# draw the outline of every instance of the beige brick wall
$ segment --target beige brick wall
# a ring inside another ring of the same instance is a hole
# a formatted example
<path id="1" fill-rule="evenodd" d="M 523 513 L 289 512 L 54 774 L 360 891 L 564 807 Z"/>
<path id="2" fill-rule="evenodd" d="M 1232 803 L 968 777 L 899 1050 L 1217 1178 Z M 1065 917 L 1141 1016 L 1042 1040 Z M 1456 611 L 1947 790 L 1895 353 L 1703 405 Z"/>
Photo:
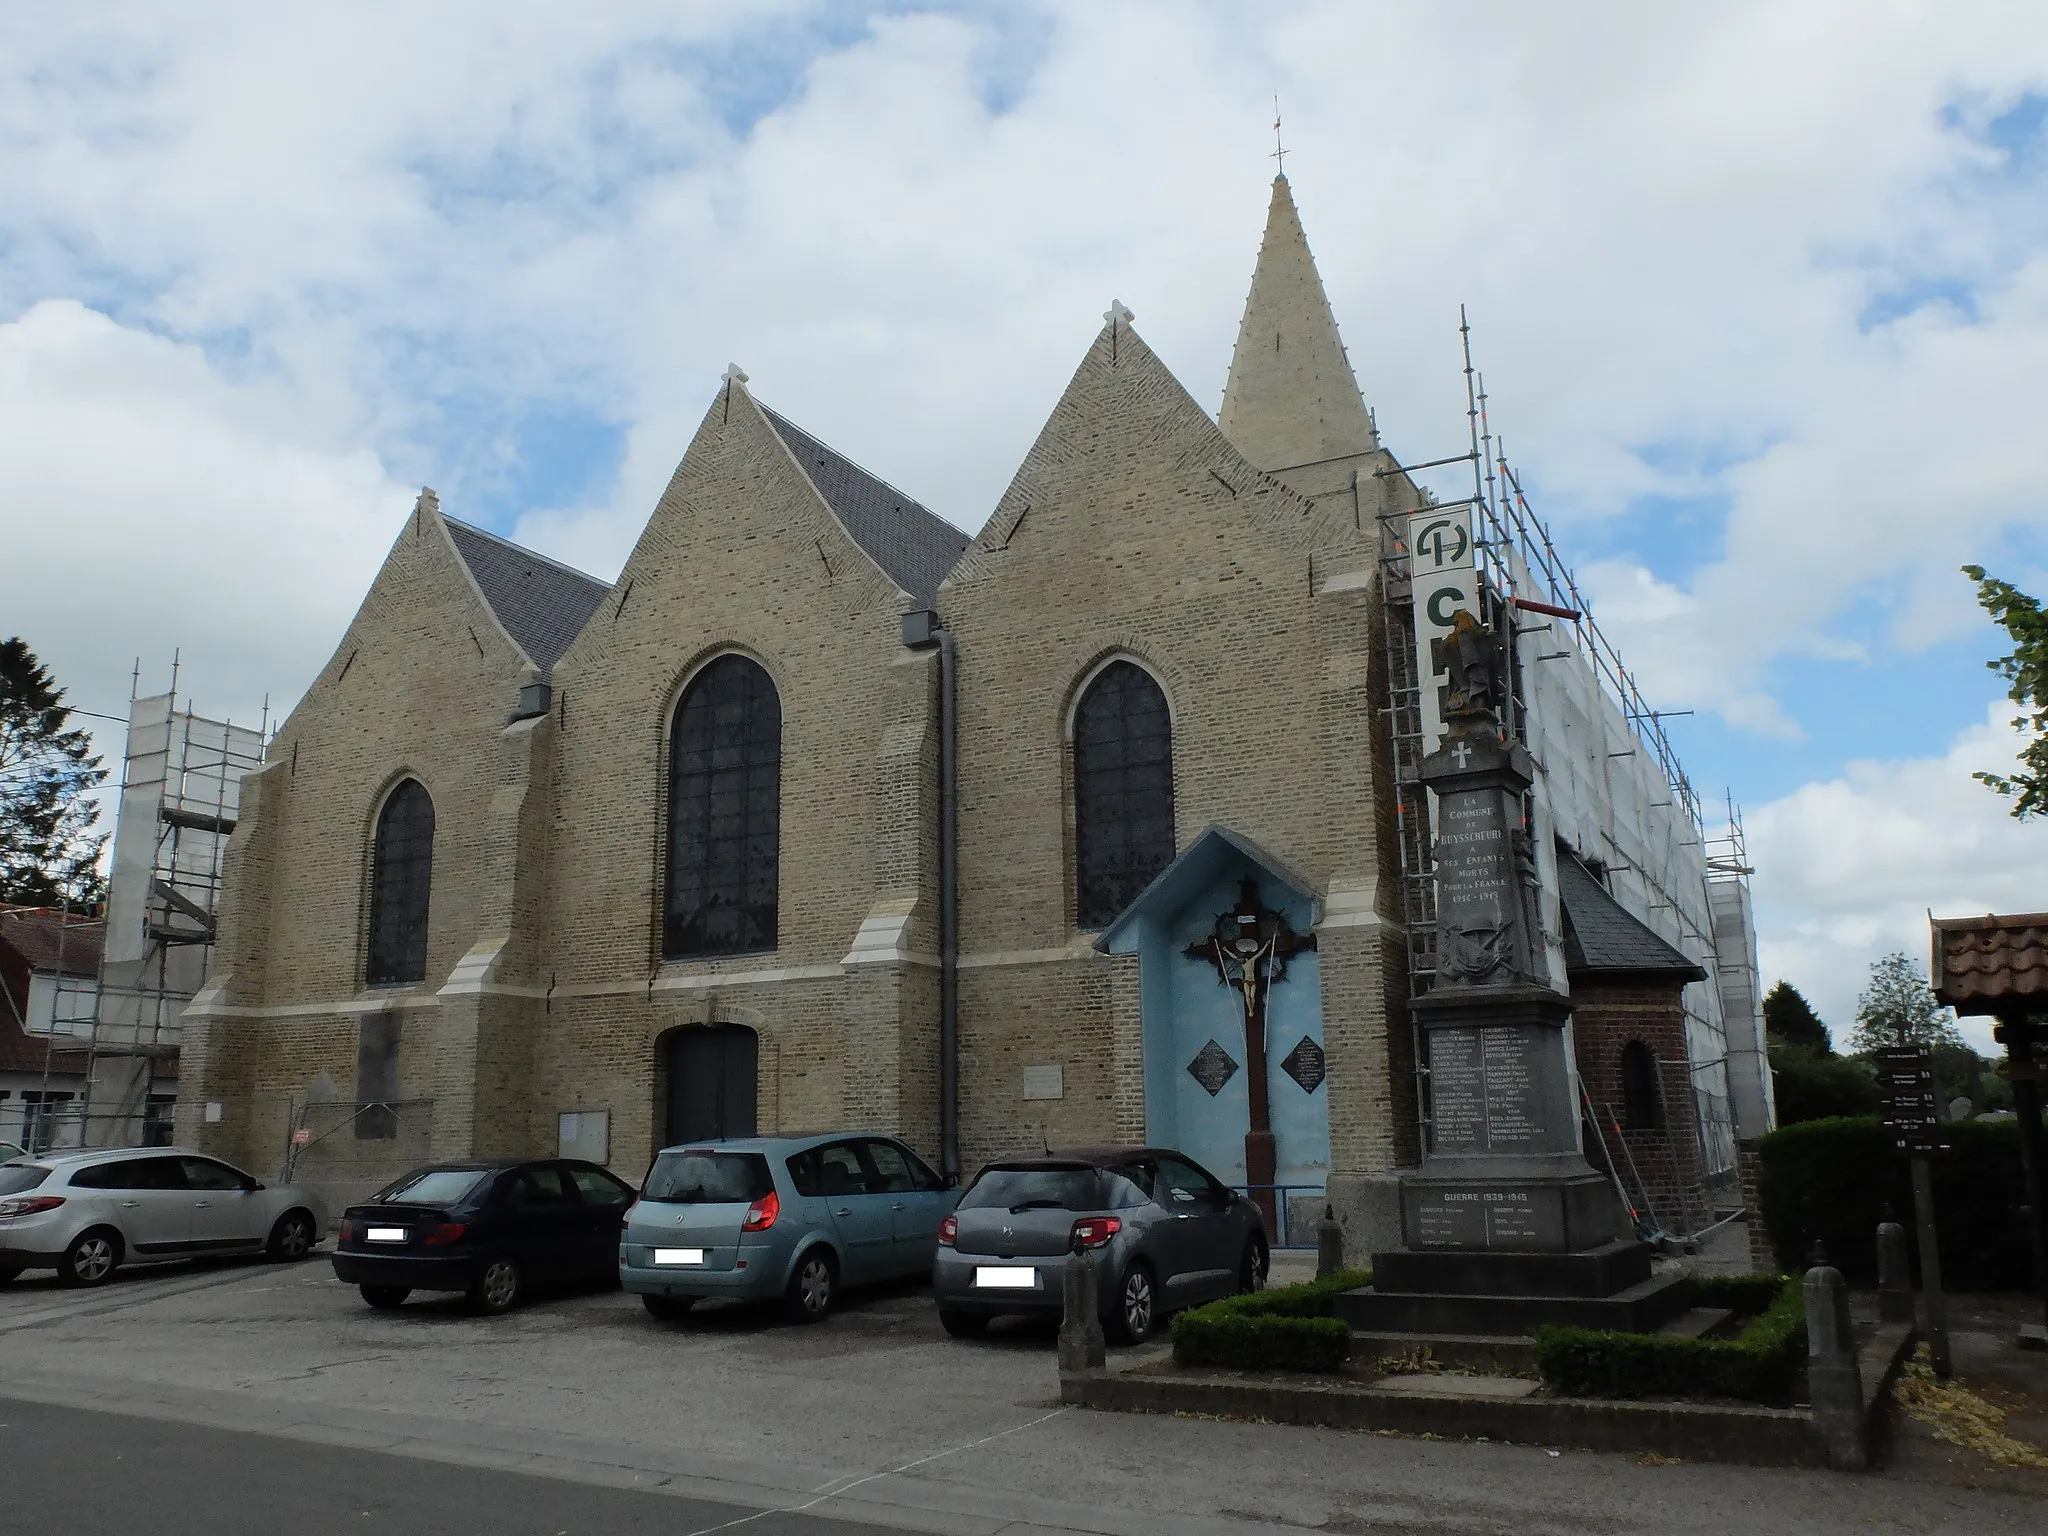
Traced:
<path id="1" fill-rule="evenodd" d="M 664 1090 L 658 1044 L 669 1029 L 739 1023 L 758 1031 L 762 1130 L 896 1128 L 937 1157 L 936 661 L 899 645 L 905 597 L 843 532 L 742 386 L 717 395 L 611 595 L 555 670 L 551 716 L 506 727 L 523 662 L 477 596 L 431 505 L 407 525 L 341 648 L 282 733 L 234 843 L 220 964 L 187 1053 L 195 1087 L 252 1103 L 302 1093 L 322 1070 L 348 1095 L 363 1010 L 404 1006 L 403 1092 L 433 1099 L 436 1155 L 552 1148 L 559 1111 L 608 1110 L 613 1165 L 636 1174 L 658 1143 Z M 1099 335 L 984 533 L 940 596 L 960 653 L 962 1161 L 1024 1147 L 1142 1136 L 1145 1122 L 1136 958 L 1098 956 L 1073 924 L 1069 715 L 1080 681 L 1106 656 L 1131 653 L 1160 675 L 1174 710 L 1178 842 L 1218 820 L 1260 841 L 1344 908 L 1323 937 L 1322 965 L 1335 1166 L 1376 1175 L 1414 1157 L 1412 1076 L 1393 888 L 1379 659 L 1376 502 L 1355 508 L 1348 477 L 1332 493 L 1307 497 L 1248 465 L 1139 338 L 1123 326 Z M 784 713 L 779 938 L 774 953 L 674 963 L 659 956 L 668 730 L 680 692 L 703 661 L 730 649 L 755 657 L 775 680 Z M 405 770 L 435 794 L 437 825 L 428 982 L 388 997 L 360 985 L 367 845 L 378 796 Z M 1064 1098 L 1024 1100 L 1024 1067 L 1062 1066 Z M 252 1110 L 221 1144 L 275 1137 Z"/>

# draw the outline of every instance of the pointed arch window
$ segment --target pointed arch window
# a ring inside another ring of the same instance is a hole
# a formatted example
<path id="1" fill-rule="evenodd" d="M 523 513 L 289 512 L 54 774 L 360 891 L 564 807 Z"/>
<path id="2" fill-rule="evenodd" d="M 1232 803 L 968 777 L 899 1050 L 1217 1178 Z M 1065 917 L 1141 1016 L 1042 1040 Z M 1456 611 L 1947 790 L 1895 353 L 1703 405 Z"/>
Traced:
<path id="1" fill-rule="evenodd" d="M 725 655 L 708 664 L 688 686 L 675 712 L 671 740 L 663 955 L 670 959 L 773 950 L 777 943 L 781 710 L 778 695 L 765 669 L 744 656 Z"/>
<path id="2" fill-rule="evenodd" d="M 379 815 L 372 846 L 371 905 L 365 979 L 368 985 L 404 984 L 425 979 L 435 817 L 432 799 L 422 784 L 410 777 L 393 789 Z"/>
<path id="3" fill-rule="evenodd" d="M 1622 1049 L 1620 1066 L 1623 1097 L 1623 1125 L 1627 1130 L 1655 1130 L 1661 1128 L 1662 1120 L 1654 1057 L 1648 1045 L 1638 1039 L 1628 1041 Z"/>
<path id="4" fill-rule="evenodd" d="M 1126 660 L 1106 666 L 1090 683 L 1076 707 L 1074 726 L 1075 881 L 1077 922 L 1082 929 L 1106 927 L 1175 856 L 1171 718 L 1164 693 L 1148 672 Z"/>

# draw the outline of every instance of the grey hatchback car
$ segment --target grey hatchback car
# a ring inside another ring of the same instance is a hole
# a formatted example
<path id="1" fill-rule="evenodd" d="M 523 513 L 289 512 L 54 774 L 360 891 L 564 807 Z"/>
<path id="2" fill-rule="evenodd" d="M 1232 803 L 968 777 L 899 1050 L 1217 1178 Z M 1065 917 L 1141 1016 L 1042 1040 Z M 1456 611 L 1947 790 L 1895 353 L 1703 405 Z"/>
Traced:
<path id="1" fill-rule="evenodd" d="M 1096 1265 L 1105 1329 L 1122 1342 L 1141 1342 L 1174 1310 L 1264 1286 L 1270 1253 L 1260 1212 L 1252 1200 L 1220 1183 L 1192 1160 L 1169 1148 L 1115 1147 L 1003 1160 L 985 1166 L 962 1196 L 953 1217 L 942 1226 L 933 1269 L 933 1288 L 942 1324 L 956 1338 L 977 1335 L 999 1314 L 1057 1314 L 1063 1309 L 1061 1266 L 1070 1252 L 1080 1251 Z"/>
<path id="2" fill-rule="evenodd" d="M 674 1319 L 702 1299 L 779 1300 L 791 1320 L 820 1321 L 836 1304 L 842 1287 L 930 1272 L 942 1222 L 959 1194 L 903 1144 L 884 1135 L 843 1133 L 722 1140 L 672 1147 L 659 1152 L 626 1219 L 619 1255 L 620 1282 L 657 1318 Z"/>

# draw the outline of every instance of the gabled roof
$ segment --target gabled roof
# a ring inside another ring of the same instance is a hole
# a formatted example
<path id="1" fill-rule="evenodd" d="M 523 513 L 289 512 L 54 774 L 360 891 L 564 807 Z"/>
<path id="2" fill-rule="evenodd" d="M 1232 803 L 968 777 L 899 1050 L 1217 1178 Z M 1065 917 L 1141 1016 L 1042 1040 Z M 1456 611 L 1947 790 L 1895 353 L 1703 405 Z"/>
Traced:
<path id="1" fill-rule="evenodd" d="M 444 514 L 443 519 L 457 550 L 501 625 L 545 677 L 572 643 L 611 588 L 607 583 Z"/>
<path id="2" fill-rule="evenodd" d="M 1094 948 L 1103 953 L 1127 953 L 1135 942 L 1132 929 L 1142 914 L 1159 907 L 1171 912 L 1178 909 L 1242 859 L 1296 894 L 1320 903 L 1321 893 L 1314 884 L 1249 838 L 1222 824 L 1210 823 L 1130 903 L 1095 941 Z"/>
<path id="3" fill-rule="evenodd" d="M 1938 1001 L 1966 1013 L 1995 1010 L 1986 1006 L 2048 997 L 2048 912 L 1967 918 L 1931 919 L 1933 934 L 1933 991 Z"/>
<path id="4" fill-rule="evenodd" d="M 848 534 L 904 590 L 926 607 L 934 605 L 938 586 L 968 544 L 971 537 L 762 404 L 760 408 Z"/>
<path id="5" fill-rule="evenodd" d="M 18 954 L 32 971 L 56 973 L 78 976 L 98 976 L 104 925 L 101 920 L 69 916 L 48 908 L 0 907 L 0 943 Z"/>
<path id="6" fill-rule="evenodd" d="M 1565 953 L 1568 975 L 1608 974 L 1657 975 L 1704 981 L 1707 972 L 1626 910 L 1576 857 L 1560 848 L 1558 856 L 1560 902 L 1563 916 Z"/>

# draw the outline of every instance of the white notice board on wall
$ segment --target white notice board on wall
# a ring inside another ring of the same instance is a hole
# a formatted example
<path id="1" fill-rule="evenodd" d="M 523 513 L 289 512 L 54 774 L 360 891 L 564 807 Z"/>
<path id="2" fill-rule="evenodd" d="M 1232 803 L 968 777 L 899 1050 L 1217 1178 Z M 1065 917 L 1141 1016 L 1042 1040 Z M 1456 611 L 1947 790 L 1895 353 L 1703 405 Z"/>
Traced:
<path id="1" fill-rule="evenodd" d="M 558 1156 L 605 1164 L 609 1159 L 609 1110 L 580 1110 L 560 1113 L 558 1117 Z"/>

